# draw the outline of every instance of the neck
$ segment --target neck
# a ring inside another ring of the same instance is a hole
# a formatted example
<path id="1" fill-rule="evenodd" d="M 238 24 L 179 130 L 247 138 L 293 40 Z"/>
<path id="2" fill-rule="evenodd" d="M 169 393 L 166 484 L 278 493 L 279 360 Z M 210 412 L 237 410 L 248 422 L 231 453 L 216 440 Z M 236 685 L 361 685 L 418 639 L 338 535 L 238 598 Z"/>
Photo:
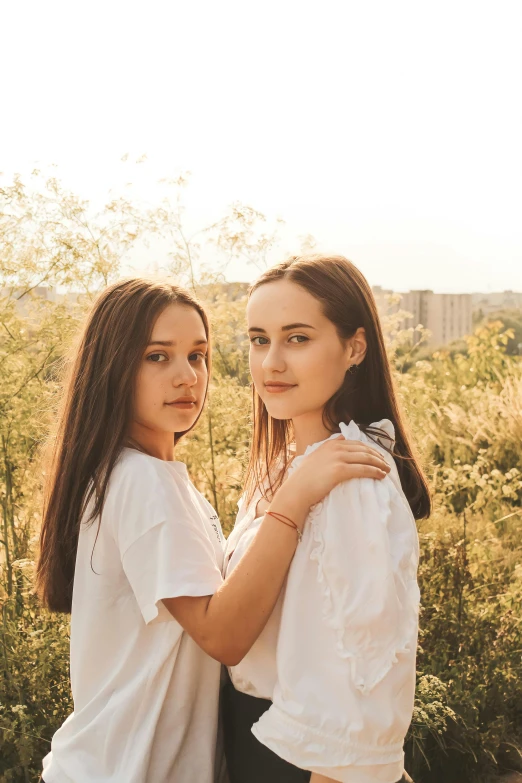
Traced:
<path id="1" fill-rule="evenodd" d="M 166 461 L 174 461 L 174 433 L 153 431 L 137 422 L 133 422 L 129 431 L 129 437 L 132 442 L 148 454 L 159 459 Z"/>
<path id="2" fill-rule="evenodd" d="M 296 456 L 303 455 L 307 447 L 330 437 L 333 433 L 325 427 L 322 418 L 322 409 L 321 411 L 303 415 L 295 418 L 292 421 L 293 430 L 296 446 Z"/>

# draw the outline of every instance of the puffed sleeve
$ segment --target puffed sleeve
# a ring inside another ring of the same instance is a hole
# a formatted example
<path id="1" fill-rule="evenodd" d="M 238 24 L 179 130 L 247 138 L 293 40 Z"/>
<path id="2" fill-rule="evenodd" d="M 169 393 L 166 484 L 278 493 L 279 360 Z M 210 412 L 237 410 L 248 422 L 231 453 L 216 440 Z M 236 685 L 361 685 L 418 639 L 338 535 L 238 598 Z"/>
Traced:
<path id="1" fill-rule="evenodd" d="M 117 493 L 112 493 L 116 506 L 111 515 L 115 521 L 114 535 L 120 552 L 122 565 L 143 617 L 146 623 L 167 621 L 173 619 L 161 599 L 183 596 L 201 596 L 214 594 L 222 582 L 222 575 L 216 559 L 215 551 L 197 508 L 191 501 L 190 495 L 182 480 L 170 473 L 168 467 L 155 464 L 142 455 L 135 455 L 119 469 L 117 477 Z"/>
<path id="2" fill-rule="evenodd" d="M 253 727 L 254 736 L 294 766 L 317 772 L 344 783 L 371 781 L 394 783 L 403 775 L 403 742 L 412 717 L 415 684 L 415 663 L 418 622 L 419 594 L 416 578 L 418 562 L 418 539 L 414 518 L 396 480 L 392 474 L 381 481 L 354 479 L 335 488 L 327 498 L 312 510 L 288 576 L 277 650 L 277 680 L 272 706 Z M 371 442 L 353 423 L 340 429 L 347 439 Z"/>

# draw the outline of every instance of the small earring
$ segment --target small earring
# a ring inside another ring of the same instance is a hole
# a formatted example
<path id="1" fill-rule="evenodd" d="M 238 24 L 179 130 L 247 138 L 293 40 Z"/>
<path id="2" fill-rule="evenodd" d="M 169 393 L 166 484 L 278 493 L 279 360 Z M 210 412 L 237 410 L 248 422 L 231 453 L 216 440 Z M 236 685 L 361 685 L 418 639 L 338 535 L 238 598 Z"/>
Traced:
<path id="1" fill-rule="evenodd" d="M 354 375 L 356 374 L 358 369 L 358 365 L 356 364 L 354 364 L 349 367 L 348 372 L 350 375 Z"/>

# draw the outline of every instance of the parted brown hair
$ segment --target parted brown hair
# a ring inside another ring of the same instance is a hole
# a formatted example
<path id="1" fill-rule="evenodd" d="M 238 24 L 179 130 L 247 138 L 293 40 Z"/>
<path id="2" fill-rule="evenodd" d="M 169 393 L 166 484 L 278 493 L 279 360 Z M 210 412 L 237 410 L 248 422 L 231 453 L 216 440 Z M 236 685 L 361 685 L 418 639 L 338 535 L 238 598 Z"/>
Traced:
<path id="1" fill-rule="evenodd" d="M 112 285 L 102 292 L 94 304 L 70 362 L 64 386 L 56 433 L 50 445 L 49 467 L 44 496 L 44 506 L 37 571 L 37 590 L 44 605 L 53 611 L 70 612 L 79 532 L 82 522 L 91 523 L 100 518 L 111 473 L 127 439 L 133 410 L 136 377 L 157 317 L 168 305 L 177 304 L 194 308 L 202 319 L 209 344 L 207 363 L 209 374 L 211 365 L 209 323 L 203 307 L 188 291 L 168 282 L 131 278 Z M 174 433 L 175 444 L 186 433 Z"/>
<path id="2" fill-rule="evenodd" d="M 341 387 L 325 406 L 322 418 L 327 429 L 333 433 L 339 431 L 339 422 L 348 423 L 352 420 L 373 439 L 379 438 L 393 454 L 404 491 L 416 519 L 430 516 L 431 502 L 426 479 L 410 438 L 398 401 L 375 302 L 370 286 L 360 271 L 347 259 L 341 256 L 305 255 L 292 257 L 262 274 L 250 289 L 249 296 L 260 286 L 284 279 L 299 285 L 319 301 L 325 316 L 334 324 L 340 339 L 349 339 L 361 326 L 365 330 L 367 342 L 366 356 L 354 373 L 347 372 Z M 266 486 L 269 499 L 281 484 L 288 465 L 291 436 L 291 421 L 272 419 L 261 398 L 253 386 L 253 428 L 250 457 L 246 476 L 245 493 L 250 500 L 256 487 Z M 389 419 L 395 427 L 395 442 L 386 443 L 387 435 L 369 426 L 384 418 Z"/>

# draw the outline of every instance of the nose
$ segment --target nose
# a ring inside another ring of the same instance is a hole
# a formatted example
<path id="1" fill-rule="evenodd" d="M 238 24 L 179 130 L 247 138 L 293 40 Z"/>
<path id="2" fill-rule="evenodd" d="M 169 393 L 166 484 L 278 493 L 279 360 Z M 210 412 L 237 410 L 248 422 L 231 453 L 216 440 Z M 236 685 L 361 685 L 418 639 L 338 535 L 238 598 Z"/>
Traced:
<path id="1" fill-rule="evenodd" d="M 274 372 L 283 372 L 287 367 L 281 352 L 276 344 L 272 343 L 269 347 L 267 352 L 263 360 L 262 365 L 263 370 L 267 373 Z"/>
<path id="2" fill-rule="evenodd" d="M 181 360 L 175 363 L 173 368 L 172 383 L 174 387 L 185 386 L 190 387 L 195 385 L 197 381 L 197 375 L 194 369 L 187 360 Z"/>

